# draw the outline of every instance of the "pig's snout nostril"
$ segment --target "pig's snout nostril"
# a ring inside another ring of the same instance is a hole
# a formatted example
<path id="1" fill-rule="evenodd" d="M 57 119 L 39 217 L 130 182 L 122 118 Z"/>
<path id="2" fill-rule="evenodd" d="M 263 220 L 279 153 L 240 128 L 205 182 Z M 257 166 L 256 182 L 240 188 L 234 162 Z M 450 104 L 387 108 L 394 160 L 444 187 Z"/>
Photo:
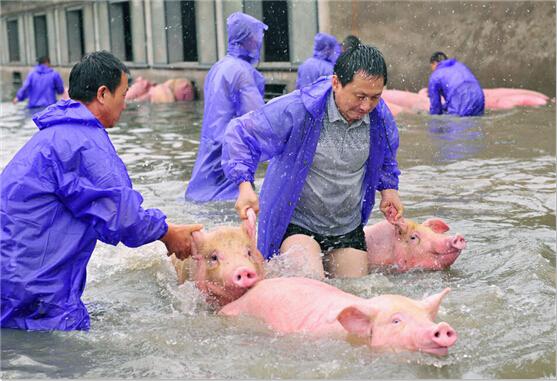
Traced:
<path id="1" fill-rule="evenodd" d="M 457 335 L 455 331 L 448 324 L 444 323 L 440 323 L 438 327 L 432 332 L 432 339 L 437 345 L 449 347 L 455 343 L 457 339 Z"/>
<path id="2" fill-rule="evenodd" d="M 254 271 L 250 269 L 244 268 L 239 268 L 234 274 L 232 279 L 235 284 L 240 287 L 250 287 L 254 285 L 258 280 L 258 274 Z"/>

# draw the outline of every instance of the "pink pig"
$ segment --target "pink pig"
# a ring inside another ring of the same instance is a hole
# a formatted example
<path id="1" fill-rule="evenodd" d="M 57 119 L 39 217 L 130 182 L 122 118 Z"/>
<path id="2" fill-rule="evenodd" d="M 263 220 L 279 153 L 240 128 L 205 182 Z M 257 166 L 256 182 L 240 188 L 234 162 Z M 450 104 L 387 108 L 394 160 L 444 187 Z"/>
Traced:
<path id="1" fill-rule="evenodd" d="M 182 261 L 177 259 L 173 254 L 171 258 L 176 270 L 180 284 L 187 280 L 195 281 L 196 286 L 205 294 L 209 303 L 218 307 L 234 301 L 241 296 L 251 287 L 264 277 L 264 259 L 256 247 L 255 236 L 255 213 L 250 212 L 248 220 L 243 223 L 241 227 L 219 227 L 210 232 L 199 231 L 192 233 L 193 238 L 192 257 Z"/>
<path id="2" fill-rule="evenodd" d="M 133 101 L 140 102 L 149 100 L 148 94 L 150 89 L 154 84 L 140 76 L 133 81 L 127 92 L 125 97 L 126 101 Z"/>
<path id="3" fill-rule="evenodd" d="M 164 82 L 164 85 L 168 86 L 172 90 L 174 97 L 176 101 L 190 101 L 194 100 L 195 92 L 192 82 L 187 79 L 183 78 L 174 78 L 176 79 L 171 79 Z"/>
<path id="4" fill-rule="evenodd" d="M 381 98 L 388 103 L 389 107 L 393 104 L 400 107 L 406 112 L 429 111 L 429 99 L 417 93 L 406 91 L 397 90 L 391 89 L 384 89 Z"/>
<path id="5" fill-rule="evenodd" d="M 441 356 L 448 355 L 448 349 L 457 341 L 457 332 L 446 322 L 434 323 L 442 299 L 451 290 L 447 288 L 441 292 L 418 301 L 399 295 L 381 295 L 368 300 L 345 292 L 328 284 L 308 278 L 273 278 L 260 281 L 240 298 L 222 308 L 218 314 L 229 316 L 246 315 L 261 319 L 273 330 L 280 333 L 303 333 L 318 336 L 333 336 L 346 339 L 353 343 L 364 343 L 376 351 L 419 351 Z"/>
<path id="6" fill-rule="evenodd" d="M 429 219 L 420 224 L 408 219 L 401 218 L 392 224 L 385 220 L 376 224 L 364 227 L 370 270 L 379 267 L 390 267 L 399 272 L 403 272 L 414 269 L 435 270 L 445 269 L 454 263 L 466 245 L 464 237 L 458 234 L 454 236 L 446 236 L 442 234 L 449 230 L 449 226 L 442 219 L 436 218 Z"/>

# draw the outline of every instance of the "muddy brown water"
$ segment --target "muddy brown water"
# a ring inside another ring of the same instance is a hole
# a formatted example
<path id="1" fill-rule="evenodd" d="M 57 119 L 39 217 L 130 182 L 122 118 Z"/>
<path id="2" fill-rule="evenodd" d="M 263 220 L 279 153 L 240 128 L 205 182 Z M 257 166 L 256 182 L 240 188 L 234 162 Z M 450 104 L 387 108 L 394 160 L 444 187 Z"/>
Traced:
<path id="1" fill-rule="evenodd" d="M 402 115 L 397 118 L 401 138 L 399 161 L 402 172 L 400 186 L 407 217 L 420 221 L 433 216 L 444 218 L 453 231 L 465 235 L 469 246 L 448 271 L 398 274 L 374 273 L 356 280 L 329 280 L 336 286 L 367 298 L 385 292 L 420 298 L 449 286 L 453 290 L 443 302 L 438 319 L 449 322 L 459 333 L 459 339 L 447 357 L 439 358 L 419 353 L 373 354 L 366 348 L 331 339 L 312 339 L 299 335 L 277 336 L 255 321 L 214 316 L 191 283 L 177 287 L 176 278 L 166 258 L 163 245 L 157 242 L 135 249 L 99 243 L 88 266 L 87 288 L 83 296 L 91 315 L 90 332 L 23 332 L 2 329 L 1 378 L 84 378 L 323 379 L 552 378 L 556 377 L 555 210 L 556 203 L 555 130 L 555 106 L 489 112 L 484 117 L 463 119 L 422 115 Z M 130 172 L 135 187 L 143 194 L 145 207 L 159 207 L 175 222 L 202 222 L 209 228 L 222 224 L 237 223 L 232 201 L 200 205 L 184 202 L 183 194 L 195 160 L 202 114 L 201 102 L 179 104 L 130 106 L 109 135 Z M 24 107 L 2 102 L 0 168 L 4 166 L 36 130 Z M 371 223 L 382 218 L 375 209 Z M 260 187 L 264 172 L 262 168 L 256 185 Z"/>

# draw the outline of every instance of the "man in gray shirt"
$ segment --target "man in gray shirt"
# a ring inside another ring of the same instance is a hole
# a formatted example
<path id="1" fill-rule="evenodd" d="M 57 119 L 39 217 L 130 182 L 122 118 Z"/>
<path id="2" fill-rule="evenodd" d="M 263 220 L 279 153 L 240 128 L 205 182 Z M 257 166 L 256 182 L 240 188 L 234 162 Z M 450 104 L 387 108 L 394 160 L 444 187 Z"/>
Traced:
<path id="1" fill-rule="evenodd" d="M 387 80 L 387 68 L 382 54 L 374 47 L 360 45 L 341 54 L 335 65 L 333 77 L 324 77 L 309 86 L 276 99 L 258 110 L 232 120 L 227 128 L 222 163 L 226 175 L 239 186 L 240 193 L 235 206 L 241 218 L 245 220 L 248 207 L 259 212 L 259 200 L 251 185 L 257 163 L 262 160 L 271 159 L 261 191 L 261 211 L 259 221 L 258 247 L 267 259 L 287 252 L 291 254 L 294 247 L 303 248 L 298 253 L 334 277 L 356 277 L 368 274 L 368 264 L 363 226 L 367 223 L 374 204 L 376 190 L 381 193 L 381 210 L 391 223 L 403 215 L 403 206 L 398 195 L 398 166 L 395 155 L 399 142 L 397 128 L 391 113 L 380 97 Z"/>

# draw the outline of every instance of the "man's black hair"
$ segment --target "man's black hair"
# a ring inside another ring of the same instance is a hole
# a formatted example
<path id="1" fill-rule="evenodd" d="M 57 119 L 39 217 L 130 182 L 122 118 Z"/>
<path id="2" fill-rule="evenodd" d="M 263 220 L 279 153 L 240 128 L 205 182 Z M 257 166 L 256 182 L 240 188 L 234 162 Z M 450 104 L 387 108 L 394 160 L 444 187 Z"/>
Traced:
<path id="1" fill-rule="evenodd" d="M 384 78 L 384 85 L 387 85 L 387 67 L 382 53 L 376 48 L 371 46 L 361 44 L 353 48 L 345 51 L 338 58 L 334 67 L 334 73 L 338 78 L 342 86 L 344 86 L 352 81 L 355 74 L 361 72 L 366 75 L 380 77 Z"/>
<path id="2" fill-rule="evenodd" d="M 129 69 L 117 58 L 112 54 L 106 51 L 99 51 L 87 54 L 78 63 L 74 65 L 70 73 L 69 80 L 69 95 L 71 99 L 77 100 L 86 103 L 91 102 L 96 96 L 98 88 L 105 85 L 112 94 L 120 84 L 122 73 L 130 74 Z"/>
<path id="3" fill-rule="evenodd" d="M 357 37 L 353 35 L 349 35 L 343 40 L 342 45 L 344 51 L 351 49 L 361 44 L 361 42 L 358 37 Z"/>
<path id="4" fill-rule="evenodd" d="M 434 53 L 433 53 L 430 59 L 430 63 L 434 63 L 435 62 L 437 63 L 442 61 L 448 59 L 447 55 L 445 53 L 438 51 Z"/>
<path id="5" fill-rule="evenodd" d="M 41 56 L 37 58 L 37 63 L 39 64 L 43 64 L 50 63 L 50 59 L 49 56 L 48 56 L 44 55 L 46 56 Z"/>

